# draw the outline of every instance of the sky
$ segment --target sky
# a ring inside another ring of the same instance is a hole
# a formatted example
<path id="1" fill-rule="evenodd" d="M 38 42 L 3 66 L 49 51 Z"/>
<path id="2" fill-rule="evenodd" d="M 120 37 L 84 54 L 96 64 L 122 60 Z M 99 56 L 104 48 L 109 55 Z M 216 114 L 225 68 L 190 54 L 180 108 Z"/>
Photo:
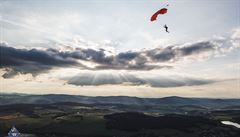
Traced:
<path id="1" fill-rule="evenodd" d="M 0 0 L 0 7 L 0 77 L 0 93 L 54 94 L 66 94 L 96 96 L 118 96 L 159 97 L 173 96 L 219 98 L 240 98 L 240 0 L 134 0 L 130 1 L 126 0 L 51 0 L 47 1 L 35 0 Z M 168 8 L 168 13 L 158 16 L 156 21 L 150 22 L 151 16 L 161 8 Z M 170 33 L 166 33 L 163 27 L 166 23 Z"/>

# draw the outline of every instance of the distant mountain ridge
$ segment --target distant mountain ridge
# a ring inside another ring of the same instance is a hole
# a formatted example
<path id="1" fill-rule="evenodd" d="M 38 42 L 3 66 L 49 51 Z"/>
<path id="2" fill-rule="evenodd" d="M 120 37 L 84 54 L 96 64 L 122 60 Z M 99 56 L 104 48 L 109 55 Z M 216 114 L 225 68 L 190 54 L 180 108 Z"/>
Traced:
<path id="1" fill-rule="evenodd" d="M 19 104 L 48 104 L 64 102 L 70 102 L 88 104 L 112 104 L 131 105 L 135 105 L 154 106 L 158 105 L 167 106 L 174 106 L 193 105 L 207 107 L 223 107 L 236 106 L 240 106 L 240 99 L 220 99 L 198 98 L 189 98 L 174 96 L 159 98 L 141 98 L 137 97 L 121 96 L 99 96 L 95 97 L 76 95 L 55 94 L 39 95 L 17 94 L 0 94 L 0 105 Z"/>

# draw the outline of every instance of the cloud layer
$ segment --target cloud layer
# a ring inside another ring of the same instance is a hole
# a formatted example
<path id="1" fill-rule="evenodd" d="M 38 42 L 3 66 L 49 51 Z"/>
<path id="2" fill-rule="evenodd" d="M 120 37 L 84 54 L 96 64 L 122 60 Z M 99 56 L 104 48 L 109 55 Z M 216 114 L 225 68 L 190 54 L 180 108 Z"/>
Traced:
<path id="1" fill-rule="evenodd" d="M 148 70 L 166 68 L 170 68 L 174 67 L 174 62 L 187 58 L 194 58 L 196 59 L 207 56 L 208 57 L 217 54 L 224 54 L 233 50 L 239 48 L 239 35 L 240 29 L 238 28 L 233 31 L 232 35 L 228 38 L 220 37 L 222 38 L 216 38 L 211 40 L 201 41 L 193 43 L 188 43 L 184 44 L 165 47 L 160 47 L 152 49 L 146 49 L 135 51 L 130 51 L 115 53 L 111 51 L 106 47 L 96 48 L 93 47 L 89 48 L 79 47 L 75 48 L 70 46 L 66 46 L 61 49 L 56 49 L 50 48 L 41 50 L 33 48 L 31 49 L 24 48 L 20 49 L 13 47 L 4 42 L 0 42 L 0 53 L 1 57 L 0 62 L 0 68 L 5 70 L 5 73 L 1 76 L 4 78 L 10 78 L 20 73 L 25 74 L 29 73 L 35 76 L 41 73 L 45 73 L 52 69 L 57 68 L 65 68 L 72 67 L 80 69 L 91 70 L 104 70 L 108 69 L 117 70 Z M 51 45 L 47 46 L 51 47 Z M 165 64 L 172 64 L 168 65 Z"/>
<path id="2" fill-rule="evenodd" d="M 186 57 L 199 55 L 204 53 L 213 51 L 217 49 L 217 45 L 209 41 L 204 41 L 191 44 L 187 44 L 179 46 L 171 46 L 164 48 L 157 48 L 148 50 L 134 51 L 121 52 L 114 55 L 106 55 L 107 50 L 103 49 L 90 49 L 76 48 L 73 50 L 63 51 L 55 49 L 47 49 L 43 50 L 35 49 L 18 49 L 13 47 L 9 47 L 6 43 L 0 43 L 1 61 L 1 68 L 5 68 L 6 72 L 3 76 L 5 78 L 9 78 L 19 73 L 23 73 L 24 74 L 29 73 L 33 75 L 36 75 L 40 73 L 46 72 L 51 69 L 59 67 L 63 68 L 68 67 L 78 67 L 79 69 L 100 70 L 110 69 L 117 70 L 148 70 L 164 68 L 170 68 L 173 66 L 160 65 L 160 63 L 170 62 L 174 62 Z M 94 67 L 90 67 L 86 65 L 80 63 L 80 61 L 90 62 L 90 63 L 94 64 Z"/>
<path id="3" fill-rule="evenodd" d="M 82 73 L 84 74 L 79 74 L 71 78 L 67 78 L 67 83 L 70 84 L 78 86 L 90 86 L 109 85 L 145 85 L 153 87 L 165 87 L 163 88 L 174 87 L 189 86 L 200 85 L 210 84 L 218 81 L 212 80 L 193 78 L 182 77 L 176 76 L 172 77 L 160 76 L 153 76 L 149 77 L 137 76 L 129 74 L 111 73 Z"/>
<path id="4" fill-rule="evenodd" d="M 157 76 L 150 76 L 132 75 L 128 73 L 123 74 L 119 73 L 114 74 L 110 73 L 99 73 L 98 70 L 133 70 L 142 71 L 166 68 L 168 69 L 174 67 L 175 62 L 188 58 L 198 59 L 206 56 L 209 57 L 213 55 L 226 53 L 231 51 L 234 49 L 239 48 L 238 44 L 239 38 L 239 29 L 237 29 L 229 39 L 225 38 L 221 38 L 212 40 L 201 41 L 193 43 L 189 43 L 165 47 L 161 47 L 150 49 L 146 49 L 135 51 L 128 51 L 115 53 L 108 50 L 108 48 L 95 48 L 73 47 L 69 46 L 58 49 L 49 48 L 41 49 L 32 48 L 32 49 L 23 48 L 21 49 L 9 46 L 7 43 L 0 43 L 0 53 L 1 57 L 0 62 L 0 69 L 4 70 L 3 78 L 11 78 L 19 74 L 31 74 L 35 76 L 42 73 L 46 73 L 50 70 L 60 68 L 73 68 L 81 70 L 88 70 L 92 73 L 85 73 L 65 78 L 66 83 L 69 84 L 79 86 L 87 86 L 91 85 L 95 86 L 102 85 L 145 85 L 153 87 L 175 87 L 188 86 L 203 85 L 218 82 L 218 80 L 213 80 L 175 76 L 171 77 Z M 172 65 L 165 65 L 170 64 Z"/>
<path id="5" fill-rule="evenodd" d="M 19 73 L 24 73 L 22 74 L 30 73 L 33 75 L 37 75 L 37 74 L 45 72 L 55 67 L 66 67 L 80 65 L 77 61 L 70 58 L 65 58 L 59 55 L 47 50 L 46 51 L 42 50 L 33 49 L 29 50 L 25 49 L 17 49 L 12 47 L 8 47 L 6 44 L 2 43 L 0 45 L 0 50 L 1 60 L 0 67 L 6 69 L 6 73 L 2 76 L 5 78 L 10 78 Z"/>

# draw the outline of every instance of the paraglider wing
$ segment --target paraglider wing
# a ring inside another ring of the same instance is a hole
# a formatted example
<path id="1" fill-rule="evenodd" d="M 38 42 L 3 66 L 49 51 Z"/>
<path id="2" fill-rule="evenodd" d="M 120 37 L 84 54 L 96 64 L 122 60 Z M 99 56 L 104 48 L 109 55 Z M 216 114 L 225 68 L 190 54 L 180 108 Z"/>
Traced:
<path id="1" fill-rule="evenodd" d="M 151 21 L 155 21 L 157 19 L 158 15 L 167 13 L 167 9 L 166 8 L 162 8 L 164 9 L 161 9 L 152 15 L 151 20 Z"/>

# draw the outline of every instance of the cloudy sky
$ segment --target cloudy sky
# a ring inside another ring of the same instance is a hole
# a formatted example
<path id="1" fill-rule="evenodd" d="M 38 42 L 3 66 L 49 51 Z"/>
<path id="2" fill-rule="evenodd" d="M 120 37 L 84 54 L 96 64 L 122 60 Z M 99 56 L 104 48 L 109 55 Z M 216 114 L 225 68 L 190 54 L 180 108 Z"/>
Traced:
<path id="1" fill-rule="evenodd" d="M 172 0 L 166 1 L 158 0 L 120 0 L 90 0 L 86 1 L 80 0 L 50 0 L 46 2 L 39 0 L 0 0 L 0 50 L 1 56 L 0 77 L 0 92 L 4 93 L 57 94 L 69 94 L 99 96 L 120 95 L 144 97 L 158 97 L 173 96 L 196 97 L 225 98 L 240 98 L 240 0 Z M 160 9 L 165 7 L 169 4 L 167 14 L 159 16 L 155 22 L 150 21 L 151 15 Z M 163 27 L 167 23 L 170 33 L 166 33 Z"/>

